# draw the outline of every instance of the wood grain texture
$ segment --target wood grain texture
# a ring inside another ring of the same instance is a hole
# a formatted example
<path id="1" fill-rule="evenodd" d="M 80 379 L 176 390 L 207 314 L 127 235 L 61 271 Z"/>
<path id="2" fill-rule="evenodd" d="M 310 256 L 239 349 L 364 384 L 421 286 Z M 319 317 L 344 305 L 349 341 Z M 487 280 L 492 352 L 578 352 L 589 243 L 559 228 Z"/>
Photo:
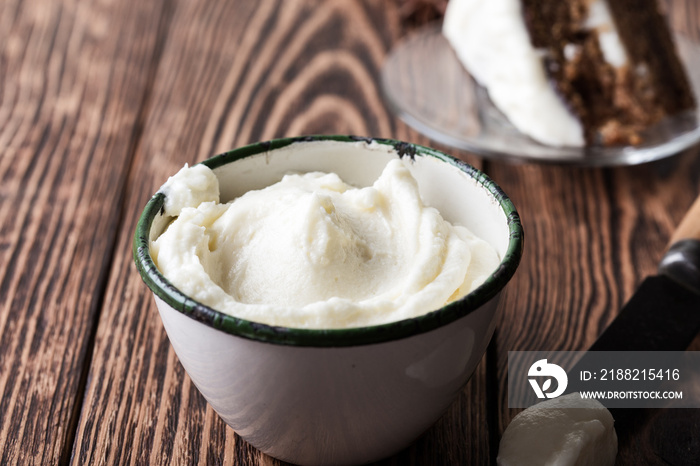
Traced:
<path id="1" fill-rule="evenodd" d="M 246 143 L 289 135 L 328 133 L 384 136 L 426 142 L 394 119 L 383 104 L 377 79 L 384 57 L 401 31 L 392 11 L 384 1 L 292 2 L 171 2 L 163 48 L 148 104 L 148 111 L 129 179 L 124 218 L 115 249 L 128 252 L 136 219 L 150 195 L 186 162 L 192 163 Z M 151 297 L 135 271 L 128 253 L 114 257 L 97 335 L 73 457 L 73 464 L 280 464 L 249 446 L 219 419 L 192 384 L 171 349 Z M 489 457 L 484 405 L 472 401 L 484 397 L 486 370 L 481 368 L 458 402 L 432 431 L 388 464 L 453 464 L 452 459 L 481 463 Z M 113 445 L 134 445 L 128 450 Z"/>
<path id="2" fill-rule="evenodd" d="M 143 18 L 157 18 L 155 1 L 129 5 L 116 1 L 89 2 L 68 0 L 51 2 L 7 0 L 0 5 L 0 188 L 0 464 L 56 464 L 67 459 L 79 410 L 85 369 L 106 283 L 109 263 L 120 218 L 119 203 L 123 196 L 135 122 L 146 88 L 147 76 L 140 71 L 148 68 L 155 40 Z"/>

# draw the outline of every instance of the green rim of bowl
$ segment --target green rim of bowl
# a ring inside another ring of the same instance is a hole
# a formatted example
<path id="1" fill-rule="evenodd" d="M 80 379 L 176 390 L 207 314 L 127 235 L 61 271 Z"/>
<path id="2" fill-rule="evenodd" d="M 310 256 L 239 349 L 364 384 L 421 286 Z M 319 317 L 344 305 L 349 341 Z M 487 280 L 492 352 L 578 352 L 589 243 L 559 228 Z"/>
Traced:
<path id="1" fill-rule="evenodd" d="M 165 196 L 161 193 L 156 193 L 147 204 L 138 221 L 133 240 L 133 256 L 138 270 L 143 280 L 153 293 L 174 309 L 206 325 L 229 334 L 257 341 L 294 346 L 333 347 L 362 345 L 390 341 L 430 331 L 470 314 L 498 294 L 515 272 L 521 259 L 523 248 L 523 231 L 519 216 L 513 204 L 497 184 L 479 170 L 464 162 L 434 149 L 409 143 L 388 139 L 332 135 L 322 135 L 279 139 L 249 145 L 215 156 L 200 163 L 213 169 L 242 158 L 280 148 L 297 142 L 326 141 L 354 142 L 363 141 L 388 145 L 394 148 L 401 157 L 429 156 L 437 158 L 457 167 L 481 184 L 494 198 L 506 215 L 510 234 L 508 248 L 498 268 L 487 278 L 483 284 L 464 297 L 437 310 L 414 318 L 373 326 L 338 329 L 301 329 L 267 325 L 231 316 L 211 308 L 188 297 L 175 287 L 159 272 L 150 255 L 149 248 L 149 235 L 153 220 L 162 210 Z"/>

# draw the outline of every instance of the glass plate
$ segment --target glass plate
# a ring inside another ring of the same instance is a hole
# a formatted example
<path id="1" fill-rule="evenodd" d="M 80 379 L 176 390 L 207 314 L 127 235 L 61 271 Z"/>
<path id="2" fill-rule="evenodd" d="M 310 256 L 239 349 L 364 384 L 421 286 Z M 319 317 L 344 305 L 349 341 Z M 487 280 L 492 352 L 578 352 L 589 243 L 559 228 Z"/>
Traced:
<path id="1" fill-rule="evenodd" d="M 435 141 L 489 158 L 593 166 L 633 165 L 660 159 L 682 151 L 700 140 L 700 115 L 696 112 L 690 112 L 665 119 L 642 133 L 643 143 L 637 146 L 591 147 L 554 147 L 541 144 L 518 132 L 499 110 L 493 106 L 484 88 L 478 85 L 464 69 L 441 32 L 441 24 L 430 24 L 414 32 L 392 50 L 382 69 L 381 82 L 383 93 L 392 111 L 408 124 Z M 675 37 L 681 59 L 685 65 L 696 96 L 700 96 L 700 46 L 682 36 Z"/>

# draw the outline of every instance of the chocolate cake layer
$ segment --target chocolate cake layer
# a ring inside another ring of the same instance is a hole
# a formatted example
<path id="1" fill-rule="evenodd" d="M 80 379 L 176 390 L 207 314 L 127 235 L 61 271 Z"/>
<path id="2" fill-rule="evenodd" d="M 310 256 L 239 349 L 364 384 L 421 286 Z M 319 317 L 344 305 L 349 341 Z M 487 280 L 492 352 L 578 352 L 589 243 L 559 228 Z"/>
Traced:
<path id="1" fill-rule="evenodd" d="M 522 0 L 525 23 L 534 46 L 543 52 L 546 71 L 557 91 L 571 111 L 582 121 L 587 144 L 601 143 L 606 145 L 623 144 L 636 144 L 640 142 L 639 132 L 669 114 L 675 114 L 694 107 L 695 101 L 683 68 L 678 58 L 665 17 L 659 11 L 655 0 L 609 0 L 608 7 L 621 41 L 625 46 L 628 62 L 623 66 L 614 66 L 607 61 L 600 44 L 599 32 L 587 25 L 591 2 L 583 0 Z"/>
<path id="2" fill-rule="evenodd" d="M 695 107 L 696 103 L 684 69 L 678 58 L 674 43 L 664 15 L 660 10 L 656 0 L 610 0 L 609 6 L 617 25 L 619 34 L 634 64 L 647 64 L 651 83 L 657 96 L 658 103 L 668 115 Z"/>

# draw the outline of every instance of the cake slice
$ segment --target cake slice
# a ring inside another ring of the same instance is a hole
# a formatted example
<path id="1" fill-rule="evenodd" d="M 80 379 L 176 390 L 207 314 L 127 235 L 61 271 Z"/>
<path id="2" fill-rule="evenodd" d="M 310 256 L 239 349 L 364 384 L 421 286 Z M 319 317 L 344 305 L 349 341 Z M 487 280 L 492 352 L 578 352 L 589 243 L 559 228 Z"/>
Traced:
<path id="1" fill-rule="evenodd" d="M 640 132 L 669 115 L 675 115 L 695 108 L 695 99 L 684 69 L 678 57 L 666 19 L 655 0 L 450 0 L 443 23 L 443 33 L 468 71 L 488 92 L 491 99 L 519 131 L 542 143 L 555 146 L 614 145 L 637 144 L 641 142 Z"/>

